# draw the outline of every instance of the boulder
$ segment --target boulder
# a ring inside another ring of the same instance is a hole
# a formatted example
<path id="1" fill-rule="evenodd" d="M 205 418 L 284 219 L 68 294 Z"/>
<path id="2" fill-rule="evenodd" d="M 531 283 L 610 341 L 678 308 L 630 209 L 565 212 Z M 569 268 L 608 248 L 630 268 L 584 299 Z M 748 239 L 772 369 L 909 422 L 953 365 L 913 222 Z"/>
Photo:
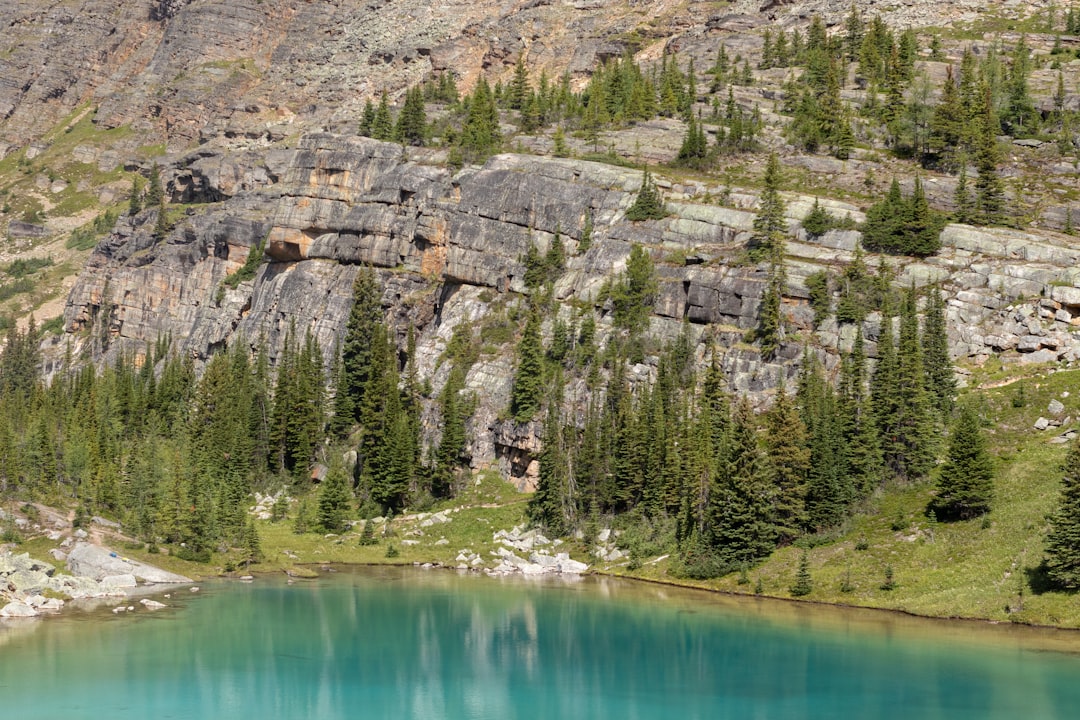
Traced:
<path id="1" fill-rule="evenodd" d="M 159 584 L 171 584 L 192 582 L 189 578 L 149 565 L 122 557 L 106 548 L 79 541 L 70 552 L 67 559 L 67 566 L 73 574 L 100 580 L 110 576 L 131 576 L 146 583 Z"/>
<path id="2" fill-rule="evenodd" d="M 144 598 L 139 601 L 146 609 L 151 610 L 155 610 L 165 608 L 168 606 L 163 603 L 153 600 Z"/>
<path id="3" fill-rule="evenodd" d="M 1048 419 L 1044 417 L 1040 417 L 1034 424 L 1034 429 L 1041 431 L 1045 430 L 1049 427 L 1050 423 Z"/>
<path id="4" fill-rule="evenodd" d="M 100 583 L 103 588 L 129 588 L 137 586 L 137 581 L 134 575 L 130 574 L 120 574 L 116 575 L 110 575 L 101 579 Z"/>
<path id="5" fill-rule="evenodd" d="M 1049 402 L 1047 410 L 1050 414 L 1056 417 L 1060 416 L 1064 413 L 1065 407 L 1059 400 L 1054 399 Z"/>
<path id="6" fill-rule="evenodd" d="M 0 609 L 0 617 L 11 618 L 19 618 L 34 617 L 39 614 L 33 607 L 21 602 L 11 602 L 2 609 Z"/>

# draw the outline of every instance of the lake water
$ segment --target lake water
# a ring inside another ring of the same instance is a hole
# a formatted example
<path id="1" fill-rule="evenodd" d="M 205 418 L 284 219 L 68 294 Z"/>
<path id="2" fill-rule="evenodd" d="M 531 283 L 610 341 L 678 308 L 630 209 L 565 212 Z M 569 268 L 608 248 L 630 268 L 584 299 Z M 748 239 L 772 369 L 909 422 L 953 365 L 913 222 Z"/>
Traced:
<path id="1" fill-rule="evenodd" d="M 114 616 L 107 608 L 72 612 L 39 623 L 0 624 L 0 717 L 16 719 L 302 718 L 457 719 L 511 720 L 516 718 L 653 720 L 811 718 L 1025 719 L 1076 718 L 1080 713 L 1080 655 L 1058 650 L 1080 649 L 1080 635 L 916 620 L 901 616 L 714 595 L 609 579 L 525 581 L 459 576 L 450 572 L 386 568 L 347 570 L 290 586 L 273 577 L 251 583 L 204 583 L 202 593 L 175 592 L 166 610 Z"/>

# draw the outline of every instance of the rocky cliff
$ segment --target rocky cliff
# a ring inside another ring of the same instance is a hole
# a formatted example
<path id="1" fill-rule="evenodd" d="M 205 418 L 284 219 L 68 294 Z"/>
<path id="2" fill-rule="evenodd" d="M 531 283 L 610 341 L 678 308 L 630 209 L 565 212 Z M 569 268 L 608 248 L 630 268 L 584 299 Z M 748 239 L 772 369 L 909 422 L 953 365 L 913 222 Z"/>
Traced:
<path id="1" fill-rule="evenodd" d="M 724 188 L 659 180 L 674 214 L 664 220 L 630 224 L 624 216 L 640 183 L 640 172 L 598 163 L 505 154 L 457 172 L 431 162 L 431 152 L 349 136 L 310 134 L 292 149 L 263 153 L 196 152 L 166 172 L 171 199 L 186 202 L 186 213 L 165 240 L 153 240 L 155 209 L 122 221 L 97 248 L 69 296 L 65 313 L 66 337 L 101 362 L 123 352 L 141 356 L 158 338 L 170 336 L 178 350 L 201 360 L 227 343 L 266 341 L 275 357 L 290 327 L 314 333 L 330 362 L 344 330 L 356 270 L 367 263 L 377 268 L 384 289 L 383 306 L 403 348 L 409 326 L 416 330 L 418 371 L 431 381 L 435 398 L 450 369 L 441 359 L 455 328 L 468 322 L 484 344 L 467 377 L 467 388 L 479 401 L 469 429 L 473 467 L 495 466 L 524 484 L 537 442 L 534 428 L 504 420 L 513 373 L 515 331 L 498 332 L 513 322 L 515 302 L 527 293 L 522 262 L 531 244 L 544 251 L 559 233 L 570 258 L 554 289 L 566 320 L 579 311 L 595 312 L 601 346 L 613 330 L 610 309 L 601 296 L 601 287 L 623 269 L 633 243 L 650 249 L 662 286 L 650 322 L 649 335 L 670 340 L 689 327 L 700 359 L 709 345 L 719 348 L 730 387 L 762 398 L 795 369 L 807 343 L 832 367 L 854 337 L 855 327 L 830 320 L 813 330 L 805 279 L 811 272 L 851 261 L 859 233 L 833 231 L 815 240 L 799 229 L 796 220 L 810 209 L 811 199 L 792 194 L 786 197 L 795 240 L 789 243 L 784 308 L 787 338 L 775 360 L 766 363 L 744 335 L 757 324 L 766 270 L 740 260 L 754 218 L 752 195 L 730 194 L 729 207 L 713 203 Z M 922 262 L 904 262 L 898 285 L 940 283 L 947 293 L 952 355 L 978 363 L 993 353 L 1012 363 L 1074 361 L 1080 354 L 1080 248 L 1063 236 L 949 225 L 942 235 L 944 250 Z M 266 257 L 254 279 L 230 288 L 222 282 L 263 242 Z M 871 356 L 880 323 L 873 314 L 864 324 Z M 587 217 L 593 218 L 592 243 L 584 252 L 577 246 Z M 437 436 L 438 420 L 434 406 L 426 412 L 429 439 Z M 631 375 L 648 379 L 655 358 L 646 358 Z M 568 391 L 584 405 L 588 395 L 583 385 Z M 835 201 L 832 209 L 858 217 L 858 210 Z"/>

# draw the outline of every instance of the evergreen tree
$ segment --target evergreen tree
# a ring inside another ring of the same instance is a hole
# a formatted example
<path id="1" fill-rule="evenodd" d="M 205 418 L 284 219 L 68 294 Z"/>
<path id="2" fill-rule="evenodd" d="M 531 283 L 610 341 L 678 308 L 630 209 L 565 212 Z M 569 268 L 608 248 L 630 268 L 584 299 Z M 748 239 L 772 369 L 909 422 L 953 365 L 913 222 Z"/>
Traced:
<path id="1" fill-rule="evenodd" d="M 377 140 L 388 141 L 393 139 L 394 131 L 393 121 L 390 110 L 388 96 L 385 90 L 380 94 L 380 100 L 371 124 L 371 137 Z"/>
<path id="2" fill-rule="evenodd" d="M 362 136 L 371 137 L 376 115 L 376 110 L 374 105 L 369 98 L 365 103 L 362 114 L 362 118 L 358 130 L 358 134 Z"/>
<path id="3" fill-rule="evenodd" d="M 792 541 L 806 524 L 805 506 L 806 478 L 810 465 L 810 451 L 807 445 L 806 427 L 782 384 L 779 389 L 773 406 L 765 416 L 765 442 L 768 473 L 775 493 L 774 513 L 777 536 L 782 541 Z"/>
<path id="4" fill-rule="evenodd" d="M 404 104 L 398 116 L 394 132 L 395 139 L 403 144 L 418 145 L 424 145 L 427 128 L 427 124 L 424 97 L 420 87 L 407 90 Z"/>
<path id="5" fill-rule="evenodd" d="M 518 360 L 511 393 L 511 413 L 516 422 L 528 422 L 533 419 L 541 404 L 544 388 L 543 348 L 540 333 L 541 320 L 538 310 L 534 308 L 529 313 L 517 350 Z"/>
<path id="6" fill-rule="evenodd" d="M 786 279 L 782 256 L 777 253 L 771 264 L 767 281 L 761 304 L 759 323 L 756 334 L 760 344 L 761 354 L 764 359 L 771 360 L 779 349 L 783 335 L 782 302 L 783 290 Z"/>
<path id="7" fill-rule="evenodd" d="M 1044 565 L 1048 578 L 1059 587 L 1072 590 L 1080 588 L 1080 441 L 1074 440 L 1063 466 L 1064 473 L 1058 505 L 1050 520 L 1050 527 L 1046 540 L 1046 557 Z"/>
<path id="8" fill-rule="evenodd" d="M 355 278 L 353 286 L 353 303 L 346 325 L 344 340 L 341 347 L 340 372 L 336 384 L 332 428 L 338 436 L 344 436 L 355 422 L 359 420 L 359 411 L 363 401 L 363 395 L 371 374 L 371 353 L 376 327 L 382 323 L 381 295 L 375 271 L 370 266 L 360 269 Z"/>
<path id="9" fill-rule="evenodd" d="M 1030 134 L 1037 130 L 1038 114 L 1029 92 L 1028 81 L 1031 65 L 1030 52 L 1026 42 L 1026 36 L 1022 36 L 1014 49 L 1005 91 L 1005 104 L 1001 118 L 1002 129 L 1011 136 Z"/>
<path id="10" fill-rule="evenodd" d="M 842 456 L 844 472 L 856 497 L 866 497 L 881 481 L 882 464 L 880 441 L 871 406 L 866 380 L 866 361 L 861 327 L 858 327 L 851 352 L 844 356 L 841 371 L 841 399 L 843 451 Z"/>
<path id="11" fill-rule="evenodd" d="M 977 413 L 966 403 L 961 408 L 950 435 L 947 458 L 941 469 L 937 486 L 937 496 L 932 503 L 932 508 L 939 519 L 951 519 L 968 520 L 989 511 L 992 496 L 993 462 L 986 450 Z"/>
<path id="12" fill-rule="evenodd" d="M 979 131 L 977 139 L 976 156 L 976 166 L 979 174 L 976 179 L 975 210 L 974 220 L 980 224 L 989 225 L 998 224 L 1003 220 L 1004 200 L 1004 191 L 1001 179 L 997 174 L 1000 154 L 997 142 L 998 123 L 994 110 L 990 88 L 984 84 L 983 89 L 984 102 L 982 115 L 978 124 Z"/>
<path id="13" fill-rule="evenodd" d="M 812 592 L 812 579 L 809 570 L 808 552 L 804 550 L 801 555 L 796 576 L 795 582 L 789 591 L 793 597 L 802 597 L 808 595 Z"/>
<path id="14" fill-rule="evenodd" d="M 926 389 L 926 377 L 920 340 L 916 305 L 917 293 L 912 286 L 905 294 L 901 312 L 899 339 L 897 349 L 900 414 L 895 418 L 899 453 L 893 456 L 893 467 L 899 477 L 907 479 L 916 479 L 925 475 L 933 465 L 935 455 L 933 445 L 936 436 L 932 413 L 932 407 Z"/>
<path id="15" fill-rule="evenodd" d="M 155 162 L 150 169 L 145 200 L 145 207 L 156 207 L 162 205 L 165 201 L 159 166 Z"/>
<path id="16" fill-rule="evenodd" d="M 708 156 L 708 145 L 704 130 L 700 122 L 691 115 L 688 121 L 687 130 L 677 157 L 678 164 L 701 169 L 706 163 Z"/>
<path id="17" fill-rule="evenodd" d="M 528 503 L 528 515 L 532 521 L 543 526 L 548 532 L 556 536 L 565 534 L 574 517 L 569 511 L 574 505 L 574 499 L 570 494 L 566 449 L 560 415 L 561 399 L 556 394 L 549 403 L 544 422 L 541 451 L 539 457 L 539 470 L 536 490 Z M 554 385 L 561 391 L 561 380 Z"/>
<path id="18" fill-rule="evenodd" d="M 941 414 L 946 417 L 952 410 L 956 391 L 956 380 L 948 348 L 948 340 L 945 313 L 945 303 L 939 288 L 931 287 L 928 292 L 927 302 L 924 313 L 924 326 L 922 336 L 922 346 L 927 390 L 932 402 Z"/>
<path id="19" fill-rule="evenodd" d="M 648 251 L 635 244 L 631 248 L 625 271 L 618 279 L 611 291 L 613 310 L 613 318 L 616 326 L 629 330 L 632 335 L 636 335 L 647 328 L 658 291 L 655 267 Z"/>
<path id="20" fill-rule="evenodd" d="M 344 529 L 350 512 L 350 484 L 345 471 L 336 461 L 331 466 L 319 488 L 317 512 L 317 521 L 320 528 L 329 533 L 338 533 Z"/>
<path id="21" fill-rule="evenodd" d="M 481 76 L 469 100 L 467 116 L 460 138 L 460 146 L 474 161 L 485 157 L 496 149 L 501 141 L 498 113 L 492 91 L 485 78 Z"/>
<path id="22" fill-rule="evenodd" d="M 131 190 L 129 196 L 128 214 L 133 217 L 142 211 L 142 186 L 138 176 L 133 176 Z"/>
<path id="23" fill-rule="evenodd" d="M 822 235 L 828 231 L 833 227 L 835 220 L 831 214 L 824 208 L 820 204 L 818 198 L 815 197 L 814 205 L 811 210 L 802 221 L 803 228 L 808 234 L 816 236 Z"/>
<path id="24" fill-rule="evenodd" d="M 643 173 L 641 186 L 633 203 L 626 213 L 626 219 L 632 222 L 647 220 L 662 219 L 669 215 L 661 194 L 651 176 L 650 172 L 646 168 Z"/>
<path id="25" fill-rule="evenodd" d="M 785 206 L 779 192 L 781 182 L 779 160 L 774 152 L 768 160 L 763 180 L 764 186 L 760 196 L 757 215 L 754 221 L 754 234 L 751 241 L 750 250 L 751 258 L 757 260 L 773 257 L 778 248 L 782 247 L 783 240 L 787 232 L 787 224 L 784 216 Z"/>
<path id="26" fill-rule="evenodd" d="M 465 427 L 466 413 L 461 401 L 460 394 L 465 385 L 465 373 L 456 363 L 440 396 L 440 403 L 442 422 L 442 435 L 435 454 L 435 462 L 432 471 L 432 494 L 437 497 L 447 497 L 452 494 L 457 472 L 461 466 L 461 457 L 467 442 Z"/>
<path id="27" fill-rule="evenodd" d="M 765 557 L 774 549 L 776 537 L 771 509 L 775 493 L 768 480 L 758 446 L 752 414 L 748 401 L 744 398 L 737 405 L 733 414 L 728 450 L 723 465 L 719 468 L 709 496 L 709 544 L 714 550 L 723 572 L 728 572 L 744 565 L 750 565 Z"/>
<path id="28" fill-rule="evenodd" d="M 507 103 L 507 107 L 514 110 L 524 110 L 528 97 L 532 90 L 528 78 L 528 72 L 525 62 L 524 53 L 520 53 L 515 64 L 514 73 L 513 77 L 505 95 Z"/>

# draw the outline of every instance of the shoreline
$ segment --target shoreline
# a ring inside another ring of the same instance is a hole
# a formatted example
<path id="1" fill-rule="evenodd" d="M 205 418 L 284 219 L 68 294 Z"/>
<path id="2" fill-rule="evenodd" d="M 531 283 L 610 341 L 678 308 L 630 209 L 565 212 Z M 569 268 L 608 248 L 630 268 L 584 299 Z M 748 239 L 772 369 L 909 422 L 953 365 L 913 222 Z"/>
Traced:
<path id="1" fill-rule="evenodd" d="M 1080 655 L 1080 629 L 1015 622 L 999 622 L 988 619 L 921 615 L 907 610 L 832 603 L 822 601 L 734 592 L 598 571 L 591 571 L 577 576 L 583 580 L 598 582 L 612 580 L 624 584 L 630 595 L 647 594 L 655 598 L 648 590 L 672 590 L 680 594 L 677 598 L 663 597 L 663 602 L 684 602 L 689 605 L 704 603 L 709 607 L 723 608 L 816 627 L 873 632 L 895 632 L 900 625 L 905 637 L 924 636 L 930 638 L 954 635 L 958 641 L 978 644 L 983 643 L 1000 647 L 1004 642 L 1022 649 Z M 326 574 L 354 570 L 392 569 L 402 572 L 424 570 L 450 571 L 456 577 L 524 582 L 556 583 L 561 575 L 526 575 L 522 574 L 490 575 L 473 569 L 467 570 L 433 562 L 426 567 L 416 562 L 333 562 L 329 563 L 302 563 L 300 567 L 315 569 L 316 575 L 303 577 L 286 575 L 289 581 L 318 581 Z M 261 577 L 279 579 L 282 570 L 249 572 L 256 580 Z M 216 579 L 240 581 L 240 576 L 223 574 Z"/>
<path id="2" fill-rule="evenodd" d="M 987 618 L 952 615 L 928 615 L 900 608 L 888 608 L 764 594 L 744 593 L 683 583 L 675 579 L 664 579 L 634 576 L 603 570 L 591 569 L 577 577 L 608 578 L 632 583 L 679 590 L 742 601 L 758 601 L 781 602 L 797 608 L 834 610 L 840 612 L 855 611 L 924 621 L 956 627 L 965 625 L 983 628 L 1016 629 L 1022 632 L 1059 633 L 1070 636 L 1071 640 L 1080 641 L 1080 628 L 1016 621 L 1004 622 Z M 401 569 L 450 571 L 460 576 L 554 580 L 562 576 L 557 574 L 551 575 L 530 576 L 519 573 L 492 575 L 476 569 L 461 569 L 435 560 L 424 563 L 419 561 L 399 562 L 358 562 L 300 563 L 297 567 L 317 569 L 317 574 L 308 576 L 296 576 L 282 570 L 254 570 L 245 574 L 255 577 L 274 577 L 283 573 L 292 580 L 318 580 L 324 571 L 335 572 L 332 568 L 373 568 L 388 567 Z M 217 578 L 241 581 L 242 576 L 223 572 Z M 1068 652 L 1080 653 L 1080 643 Z"/>

